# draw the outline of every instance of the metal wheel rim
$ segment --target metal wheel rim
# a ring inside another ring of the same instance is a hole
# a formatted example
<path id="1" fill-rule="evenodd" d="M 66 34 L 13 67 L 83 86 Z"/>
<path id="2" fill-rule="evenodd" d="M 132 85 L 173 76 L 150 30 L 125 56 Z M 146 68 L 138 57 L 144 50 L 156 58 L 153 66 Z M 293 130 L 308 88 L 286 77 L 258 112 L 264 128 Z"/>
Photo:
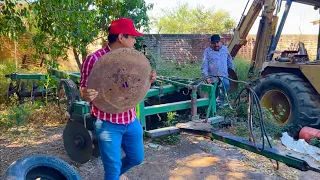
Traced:
<path id="1" fill-rule="evenodd" d="M 292 104 L 289 98 L 283 91 L 279 90 L 269 90 L 262 96 L 261 101 L 261 105 L 266 108 L 269 109 L 271 108 L 274 112 L 272 114 L 278 124 L 283 125 L 287 123 L 291 117 Z M 277 120 L 275 116 L 279 115 L 279 111 L 278 109 L 280 103 L 285 111 L 283 116 L 281 116 L 281 118 Z"/>

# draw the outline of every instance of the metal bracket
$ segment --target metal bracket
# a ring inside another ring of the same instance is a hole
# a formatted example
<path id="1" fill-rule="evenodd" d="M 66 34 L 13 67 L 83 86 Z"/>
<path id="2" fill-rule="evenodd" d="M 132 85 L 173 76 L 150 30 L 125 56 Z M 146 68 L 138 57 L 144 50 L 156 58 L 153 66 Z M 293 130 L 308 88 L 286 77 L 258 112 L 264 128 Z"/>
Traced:
<path id="1" fill-rule="evenodd" d="M 191 121 L 198 121 L 199 119 L 199 115 L 197 113 L 197 88 L 196 86 L 192 86 L 191 89 L 192 90 L 191 95 Z"/>
<path id="2" fill-rule="evenodd" d="M 83 117 L 84 119 L 84 126 L 87 130 L 87 125 L 86 121 L 87 117 L 90 117 L 92 115 L 90 113 L 86 113 L 86 115 L 85 113 Z"/>
<path id="3" fill-rule="evenodd" d="M 163 94 L 163 88 L 162 83 L 159 87 L 159 97 L 158 95 L 159 99 L 159 103 L 161 104 L 161 97 L 163 96 L 162 92 Z"/>

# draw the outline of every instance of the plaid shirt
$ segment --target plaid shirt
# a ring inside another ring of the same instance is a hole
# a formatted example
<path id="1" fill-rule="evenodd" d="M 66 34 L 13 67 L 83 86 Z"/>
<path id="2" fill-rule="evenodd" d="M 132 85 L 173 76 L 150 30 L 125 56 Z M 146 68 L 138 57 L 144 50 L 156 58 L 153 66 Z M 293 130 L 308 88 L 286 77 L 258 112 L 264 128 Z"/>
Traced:
<path id="1" fill-rule="evenodd" d="M 117 114 L 109 114 L 102 111 L 96 107 L 90 101 L 91 110 L 91 114 L 92 114 L 99 119 L 108 121 L 112 123 L 121 124 L 128 124 L 132 122 L 136 119 L 136 108 L 133 108 L 125 112 L 124 112 Z M 81 70 L 80 87 L 83 88 L 87 87 L 87 80 L 90 73 L 95 63 L 104 55 L 109 52 L 110 52 L 110 48 L 111 47 L 107 46 L 104 48 L 100 49 L 86 57 L 83 62 Z"/>

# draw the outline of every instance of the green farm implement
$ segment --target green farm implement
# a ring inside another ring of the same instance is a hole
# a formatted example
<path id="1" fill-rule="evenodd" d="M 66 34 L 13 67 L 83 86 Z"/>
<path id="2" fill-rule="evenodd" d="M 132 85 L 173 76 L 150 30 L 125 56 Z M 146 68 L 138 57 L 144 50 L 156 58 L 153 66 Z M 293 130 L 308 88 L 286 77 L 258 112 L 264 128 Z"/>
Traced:
<path id="1" fill-rule="evenodd" d="M 320 165 L 312 160 L 309 156 L 305 156 L 294 152 L 285 151 L 259 145 L 249 141 L 225 134 L 217 133 L 212 130 L 212 125 L 216 123 L 223 122 L 224 118 L 216 115 L 216 93 L 217 83 L 213 85 L 206 84 L 200 79 L 185 79 L 174 77 L 164 77 L 158 76 L 157 81 L 153 83 L 144 100 L 137 107 L 137 114 L 146 136 L 155 137 L 176 133 L 183 131 L 202 135 L 264 156 L 286 164 L 292 167 L 305 171 L 310 170 L 320 172 Z M 41 98 L 49 98 L 58 102 L 62 118 L 67 119 L 67 124 L 64 130 L 63 135 L 64 146 L 67 153 L 72 160 L 81 163 L 87 162 L 92 156 L 99 157 L 99 150 L 93 126 L 94 119 L 90 116 L 90 107 L 89 103 L 81 99 L 79 92 L 80 74 L 77 72 L 73 73 L 69 73 L 50 68 L 48 71 L 49 76 L 42 74 L 21 74 L 15 73 L 5 76 L 13 80 L 8 89 L 7 96 L 17 95 L 21 104 L 27 98 L 34 100 Z M 168 127 L 164 127 L 168 117 L 168 112 L 176 112 L 179 116 L 179 121 L 177 125 Z M 249 101 L 254 101 L 254 95 L 248 97 Z M 44 82 L 49 82 L 49 79 L 51 83 L 44 84 Z M 31 82 L 29 87 L 26 82 Z"/>

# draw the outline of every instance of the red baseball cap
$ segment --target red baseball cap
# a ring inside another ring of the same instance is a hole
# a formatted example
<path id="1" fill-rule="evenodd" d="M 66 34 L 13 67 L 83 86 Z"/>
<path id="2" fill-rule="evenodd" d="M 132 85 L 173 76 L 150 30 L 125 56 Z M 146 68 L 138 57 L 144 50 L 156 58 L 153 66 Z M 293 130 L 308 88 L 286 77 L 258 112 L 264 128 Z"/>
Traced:
<path id="1" fill-rule="evenodd" d="M 143 34 L 137 31 L 135 28 L 133 20 L 129 18 L 119 18 L 119 19 L 112 21 L 111 26 L 110 24 L 110 29 L 109 34 L 127 34 L 133 36 L 142 36 Z"/>

